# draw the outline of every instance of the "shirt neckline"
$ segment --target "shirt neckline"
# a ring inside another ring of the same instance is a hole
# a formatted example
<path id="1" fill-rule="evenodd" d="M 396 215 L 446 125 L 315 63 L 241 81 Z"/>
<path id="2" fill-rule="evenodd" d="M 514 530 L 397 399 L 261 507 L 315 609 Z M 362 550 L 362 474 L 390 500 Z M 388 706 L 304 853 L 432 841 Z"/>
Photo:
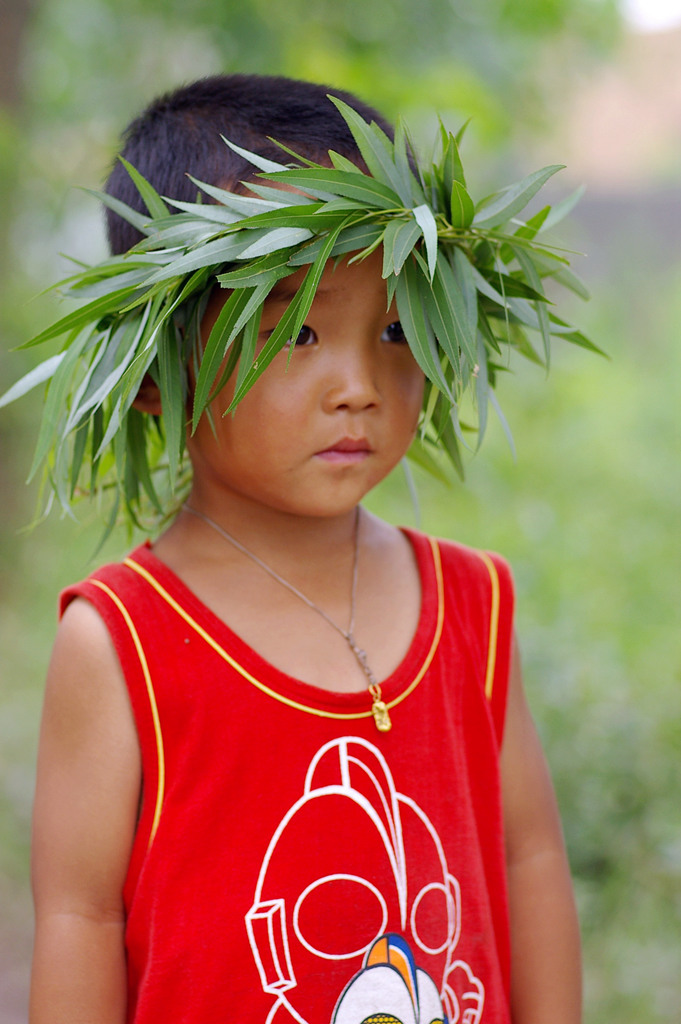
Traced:
<path id="1" fill-rule="evenodd" d="M 133 551 L 123 564 L 138 572 L 179 615 L 193 629 L 240 674 L 276 699 L 314 713 L 327 713 L 333 717 L 369 717 L 368 691 L 339 692 L 322 688 L 289 675 L 269 662 L 236 633 L 191 590 L 153 551 L 148 540 Z M 402 528 L 415 554 L 421 585 L 421 605 L 417 625 L 407 652 L 395 670 L 380 683 L 384 701 L 391 707 L 403 701 L 421 681 L 437 649 L 442 628 L 444 599 L 439 548 L 435 542 L 418 531 Z"/>

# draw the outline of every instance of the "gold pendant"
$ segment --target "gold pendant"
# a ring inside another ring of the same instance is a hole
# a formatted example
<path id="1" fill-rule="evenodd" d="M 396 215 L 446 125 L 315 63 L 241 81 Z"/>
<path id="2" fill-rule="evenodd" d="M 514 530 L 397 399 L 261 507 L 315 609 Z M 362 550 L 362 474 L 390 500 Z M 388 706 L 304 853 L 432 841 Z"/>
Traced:
<path id="1" fill-rule="evenodd" d="M 392 727 L 388 707 L 382 700 L 374 700 L 371 711 L 374 718 L 376 727 L 379 731 L 384 732 L 390 731 Z"/>

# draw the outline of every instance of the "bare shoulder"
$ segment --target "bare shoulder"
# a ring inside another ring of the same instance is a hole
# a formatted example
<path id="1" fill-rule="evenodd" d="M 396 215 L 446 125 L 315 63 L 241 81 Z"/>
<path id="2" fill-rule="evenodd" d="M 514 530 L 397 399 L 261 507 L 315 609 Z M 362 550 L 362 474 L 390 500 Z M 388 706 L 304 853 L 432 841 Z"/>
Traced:
<path id="1" fill-rule="evenodd" d="M 59 625 L 48 671 L 45 696 L 45 715 L 61 709 L 60 720 L 62 728 L 77 730 L 90 725 L 101 736 L 102 732 L 117 731 L 122 741 L 131 728 L 134 735 L 134 724 L 121 667 L 107 628 L 95 608 L 85 599 L 76 599 L 68 606 Z M 62 714 L 68 710 L 68 717 Z"/>
<path id="2" fill-rule="evenodd" d="M 135 726 L 122 672 L 106 627 L 93 607 L 79 598 L 68 607 L 59 626 L 47 678 L 40 738 L 34 819 L 33 864 L 37 902 L 84 903 L 89 909 L 94 905 L 115 905 L 119 897 L 134 833 L 141 781 L 140 755 Z"/>

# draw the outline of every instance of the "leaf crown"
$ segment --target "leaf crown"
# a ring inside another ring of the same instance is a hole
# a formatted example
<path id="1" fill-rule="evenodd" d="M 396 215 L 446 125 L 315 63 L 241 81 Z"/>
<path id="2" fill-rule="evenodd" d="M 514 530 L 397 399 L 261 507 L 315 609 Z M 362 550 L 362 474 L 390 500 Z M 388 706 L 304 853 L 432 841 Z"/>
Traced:
<path id="1" fill-rule="evenodd" d="M 54 496 L 67 512 L 79 494 L 113 492 L 109 521 L 111 527 L 120 510 L 136 525 L 150 510 L 161 517 L 188 482 L 185 446 L 189 392 L 187 367 L 193 363 L 195 382 L 191 419 L 192 430 L 228 378 L 236 373 L 232 411 L 281 349 L 302 329 L 327 260 L 351 253 L 357 261 L 381 247 L 389 303 L 395 300 L 404 335 L 427 380 L 419 433 L 408 455 L 441 476 L 440 450 L 463 476 L 461 447 L 480 447 L 490 404 L 501 414 L 493 389 L 511 351 L 548 367 L 552 337 L 598 351 L 582 333 L 557 315 L 544 289 L 547 279 L 586 298 L 585 287 L 570 268 L 566 253 L 546 244 L 541 236 L 573 207 L 580 192 L 523 220 L 519 215 L 560 165 L 548 166 L 474 204 L 468 188 L 459 149 L 464 128 L 455 136 L 441 125 L 431 163 L 419 165 L 404 124 L 397 124 L 394 141 L 340 100 L 330 96 L 351 129 L 364 168 L 330 150 L 328 167 L 282 147 L 297 164 L 275 163 L 223 140 L 259 170 L 244 196 L 192 179 L 209 201 L 190 203 L 162 198 L 131 164 L 125 164 L 149 212 L 144 216 L 112 196 L 97 193 L 102 202 L 137 228 L 144 238 L 129 251 L 83 269 L 54 286 L 84 303 L 33 338 L 26 347 L 62 338 L 61 350 L 39 364 L 0 399 L 3 406 L 38 385 L 48 384 L 31 476 L 42 466 L 51 505 Z M 305 267 L 303 281 L 264 346 L 255 353 L 263 304 L 277 281 Z M 132 406 L 146 373 L 160 389 L 163 417 L 147 417 Z M 231 292 L 203 346 L 199 324 L 216 280 Z M 460 413 L 467 399 L 465 424 Z"/>

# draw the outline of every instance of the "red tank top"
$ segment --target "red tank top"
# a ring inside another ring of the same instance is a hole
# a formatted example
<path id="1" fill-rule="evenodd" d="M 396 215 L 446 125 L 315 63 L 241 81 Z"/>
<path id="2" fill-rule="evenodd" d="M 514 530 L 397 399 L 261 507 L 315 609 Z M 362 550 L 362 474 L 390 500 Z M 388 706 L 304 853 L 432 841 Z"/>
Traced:
<path id="1" fill-rule="evenodd" d="M 394 727 L 387 734 L 376 731 L 368 693 L 337 694 L 302 683 L 271 666 L 218 619 L 146 546 L 62 593 L 61 610 L 76 596 L 91 601 L 107 624 L 123 667 L 142 747 L 143 802 L 125 887 L 130 1024 L 363 1024 L 381 1021 L 405 1024 L 509 1024 L 509 941 L 498 761 L 508 681 L 513 599 L 510 573 L 502 559 L 406 530 L 417 556 L 422 585 L 421 618 L 406 657 L 382 687 Z"/>

